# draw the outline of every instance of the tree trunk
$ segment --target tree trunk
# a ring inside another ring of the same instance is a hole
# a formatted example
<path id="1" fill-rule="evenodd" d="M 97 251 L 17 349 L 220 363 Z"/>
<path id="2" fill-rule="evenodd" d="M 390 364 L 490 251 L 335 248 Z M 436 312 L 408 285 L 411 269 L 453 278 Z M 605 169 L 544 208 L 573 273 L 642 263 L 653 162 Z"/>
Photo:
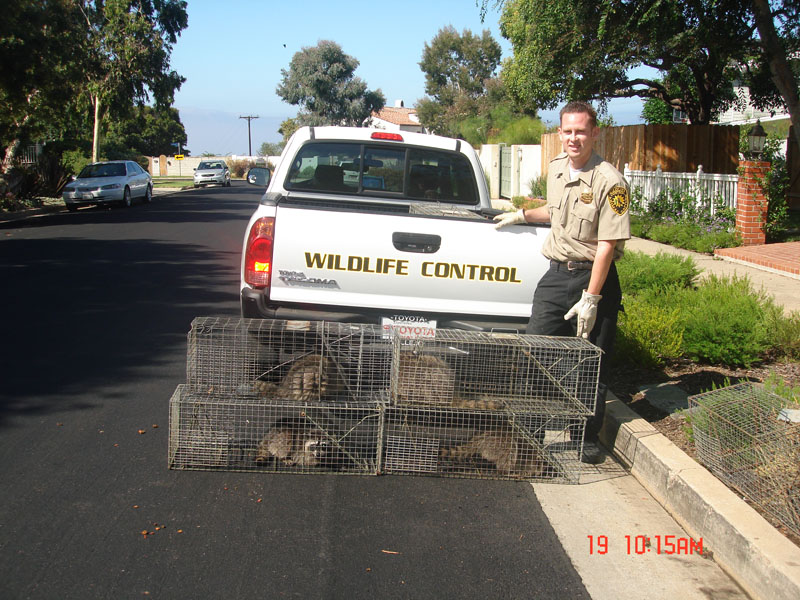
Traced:
<path id="1" fill-rule="evenodd" d="M 761 45 L 768 62 L 773 81 L 786 104 L 790 117 L 798 147 L 800 147 L 800 99 L 798 95 L 798 83 L 788 63 L 784 47 L 777 34 L 768 0 L 752 0 L 753 11 Z"/>
<path id="2" fill-rule="evenodd" d="M 97 162 L 98 158 L 98 154 L 100 122 L 100 98 L 98 93 L 93 96 L 94 108 L 95 106 L 94 123 L 93 141 L 92 150 L 92 163 Z"/>
<path id="3" fill-rule="evenodd" d="M 17 153 L 21 144 L 21 139 L 19 138 L 13 140 L 5 149 L 5 153 L 3 157 L 0 174 L 4 174 L 8 172 L 13 163 L 13 160 Z"/>

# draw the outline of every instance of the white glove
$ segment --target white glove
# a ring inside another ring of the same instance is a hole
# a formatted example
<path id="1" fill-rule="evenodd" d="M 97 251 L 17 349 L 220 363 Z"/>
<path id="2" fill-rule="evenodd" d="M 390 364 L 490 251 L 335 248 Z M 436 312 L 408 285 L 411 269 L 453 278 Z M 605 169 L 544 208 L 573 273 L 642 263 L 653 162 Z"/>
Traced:
<path id="1" fill-rule="evenodd" d="M 577 315 L 577 336 L 587 338 L 592 330 L 596 321 L 597 311 L 597 307 L 602 297 L 601 295 L 594 295 L 589 293 L 585 290 L 583 290 L 581 299 L 564 315 L 564 319 L 568 320 Z"/>
<path id="2" fill-rule="evenodd" d="M 499 229 L 506 226 L 517 224 L 521 224 L 526 222 L 523 209 L 519 209 L 518 211 L 512 212 L 506 212 L 495 216 L 493 221 L 496 221 L 495 229 Z"/>

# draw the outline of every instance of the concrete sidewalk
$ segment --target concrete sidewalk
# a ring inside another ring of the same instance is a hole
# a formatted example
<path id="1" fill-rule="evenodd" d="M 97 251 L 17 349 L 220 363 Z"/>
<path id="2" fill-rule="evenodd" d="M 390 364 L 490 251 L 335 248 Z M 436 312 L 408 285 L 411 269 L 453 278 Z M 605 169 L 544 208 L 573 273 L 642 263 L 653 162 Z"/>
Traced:
<path id="1" fill-rule="evenodd" d="M 703 539 L 704 554 L 709 549 L 716 563 L 753 598 L 768 600 L 797 600 L 800 596 L 800 549 L 778 531 L 747 503 L 614 396 L 609 394 L 605 423 L 600 435 L 602 442 L 693 539 Z"/>
<path id="2" fill-rule="evenodd" d="M 800 548 L 786 538 L 740 497 L 617 398 L 610 394 L 600 440 L 630 472 L 694 539 L 702 538 L 705 546 L 712 550 L 714 560 L 753 598 L 795 600 L 800 597 Z M 783 306 L 786 313 L 800 310 L 800 279 L 787 272 L 781 274 L 772 267 L 743 261 L 734 254 L 732 260 L 704 255 L 641 239 L 635 238 L 626 243 L 626 249 L 653 255 L 663 253 L 691 256 L 704 276 L 710 274 L 747 277 L 756 289 L 762 289 Z M 790 260 L 800 262 L 800 243 L 794 242 L 790 248 Z M 750 251 L 751 260 L 756 260 L 765 248 Z"/>

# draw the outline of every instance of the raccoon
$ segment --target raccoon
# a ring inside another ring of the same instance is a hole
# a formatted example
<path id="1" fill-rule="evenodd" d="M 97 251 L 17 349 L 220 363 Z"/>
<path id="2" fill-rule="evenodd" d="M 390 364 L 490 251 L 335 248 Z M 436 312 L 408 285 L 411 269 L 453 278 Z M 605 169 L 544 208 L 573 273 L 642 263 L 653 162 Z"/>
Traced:
<path id="1" fill-rule="evenodd" d="M 443 359 L 429 354 L 417 354 L 411 351 L 399 353 L 397 388 L 397 401 L 402 404 L 419 404 L 443 406 L 451 406 L 455 408 L 493 410 L 500 410 L 504 406 L 502 402 L 490 396 L 481 394 L 463 394 L 457 390 L 455 370 Z"/>
<path id="2" fill-rule="evenodd" d="M 274 398 L 277 394 L 278 385 L 276 383 L 259 379 L 257 379 L 253 384 L 253 389 L 255 393 L 261 396 L 269 398 Z"/>
<path id="3" fill-rule="evenodd" d="M 504 406 L 502 402 L 494 398 L 487 396 L 468 397 L 458 396 L 452 399 L 452 407 L 467 409 L 496 410 L 500 410 Z"/>
<path id="4" fill-rule="evenodd" d="M 321 399 L 328 396 L 337 395 L 343 386 L 334 362 L 329 358 L 316 354 L 310 354 L 297 359 L 278 385 L 261 379 L 254 381 L 254 389 L 258 394 L 263 396 L 301 402 L 307 402 Z"/>
<path id="5" fill-rule="evenodd" d="M 288 466 L 313 467 L 326 463 L 331 454 L 328 438 L 323 430 L 311 424 L 307 420 L 300 418 L 293 419 L 283 419 L 275 423 L 258 445 L 255 458 L 255 462 L 261 463 L 266 462 L 273 458 Z"/>
<path id="6" fill-rule="evenodd" d="M 408 404 L 450 405 L 453 399 L 455 390 L 455 372 L 444 360 L 432 355 L 418 354 L 409 351 L 400 353 L 397 368 L 397 399 L 399 403 Z"/>
<path id="7" fill-rule="evenodd" d="M 532 477 L 542 475 L 545 465 L 540 453 L 517 435 L 507 425 L 475 434 L 465 444 L 440 449 L 440 458 L 451 461 L 456 464 L 469 462 L 473 459 L 478 458 L 493 464 L 498 473 L 505 475 L 519 477 Z"/>

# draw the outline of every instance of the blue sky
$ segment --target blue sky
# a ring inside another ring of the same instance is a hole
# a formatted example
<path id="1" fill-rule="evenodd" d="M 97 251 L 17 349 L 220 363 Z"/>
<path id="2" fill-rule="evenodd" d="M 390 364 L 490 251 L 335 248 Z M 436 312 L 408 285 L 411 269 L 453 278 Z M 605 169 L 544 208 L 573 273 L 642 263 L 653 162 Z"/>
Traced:
<path id="1" fill-rule="evenodd" d="M 188 0 L 189 25 L 173 48 L 171 67 L 187 79 L 174 99 L 188 135 L 187 147 L 194 156 L 207 152 L 222 154 L 248 154 L 248 122 L 239 116 L 258 115 L 251 123 L 252 150 L 255 154 L 263 142 L 277 142 L 282 138 L 276 131 L 283 120 L 296 115 L 298 107 L 283 103 L 274 92 L 281 79 L 281 69 L 287 69 L 295 53 L 324 39 L 333 40 L 360 63 L 356 75 L 366 82 L 369 89 L 381 89 L 390 107 L 400 98 L 410 107 L 424 95 L 424 76 L 418 65 L 425 43 L 431 41 L 442 27 L 451 25 L 459 31 L 468 29 L 477 34 L 487 28 L 502 47 L 504 58 L 512 55 L 510 43 L 501 36 L 498 27 L 499 13 L 490 9 L 483 24 L 474 0 L 410 0 L 391 2 L 297 0 L 277 2 L 273 0 Z M 618 125 L 640 122 L 641 100 L 613 100 L 609 110 Z M 553 110 L 540 114 L 547 123 L 558 119 Z"/>

